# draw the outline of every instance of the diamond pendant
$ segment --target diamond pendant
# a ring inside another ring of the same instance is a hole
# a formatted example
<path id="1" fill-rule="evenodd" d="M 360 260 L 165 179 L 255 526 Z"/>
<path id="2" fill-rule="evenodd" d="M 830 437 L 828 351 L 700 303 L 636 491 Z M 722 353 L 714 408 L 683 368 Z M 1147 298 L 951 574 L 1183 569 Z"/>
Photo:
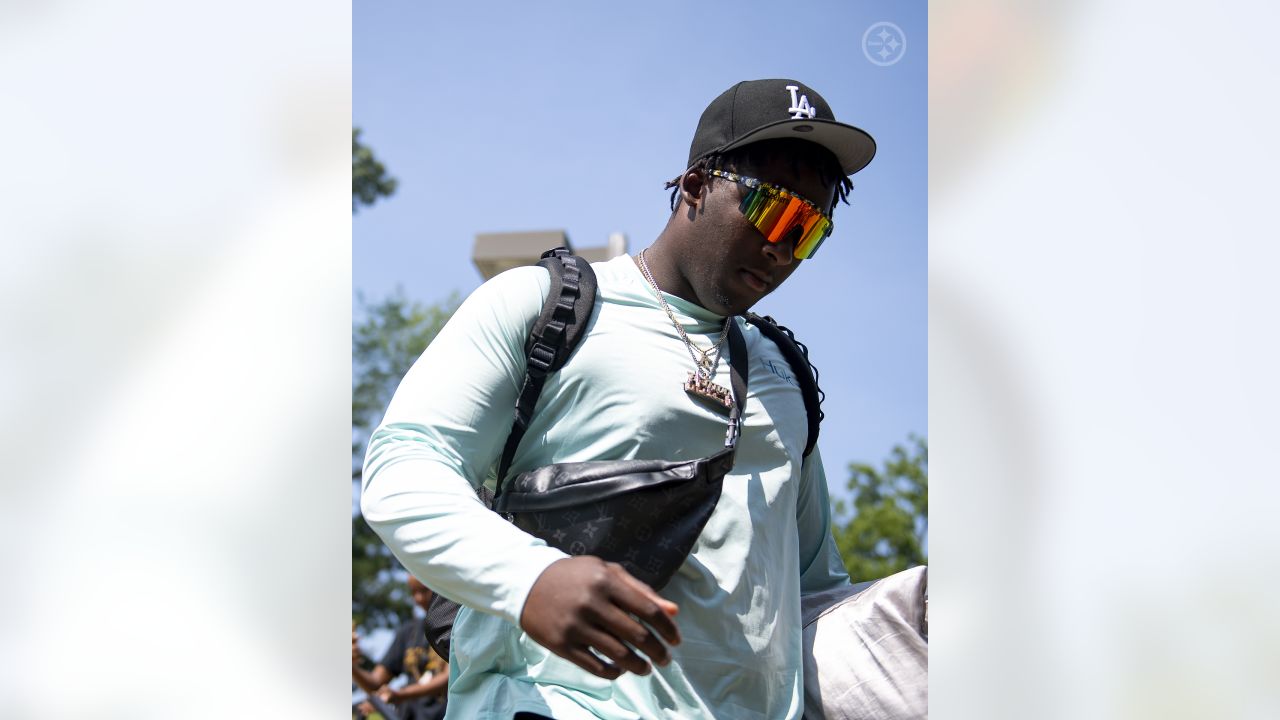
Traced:
<path id="1" fill-rule="evenodd" d="M 709 380 L 704 380 L 695 373 L 691 372 L 684 386 L 685 391 L 695 398 L 709 402 L 718 407 L 728 410 L 733 408 L 734 401 L 730 390 Z"/>

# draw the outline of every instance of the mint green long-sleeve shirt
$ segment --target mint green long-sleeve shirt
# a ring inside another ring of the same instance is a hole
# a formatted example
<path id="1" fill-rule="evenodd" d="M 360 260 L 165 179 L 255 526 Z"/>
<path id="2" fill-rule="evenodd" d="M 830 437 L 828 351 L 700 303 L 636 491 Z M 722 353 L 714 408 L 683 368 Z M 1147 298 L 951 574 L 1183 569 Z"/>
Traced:
<path id="1" fill-rule="evenodd" d="M 597 678 L 542 648 L 521 631 L 517 623 L 530 588 L 546 566 L 567 555 L 511 525 L 481 505 L 473 490 L 491 477 L 512 423 L 514 403 L 524 372 L 524 343 L 551 284 L 546 269 L 526 266 L 496 276 L 469 297 L 404 378 L 367 447 L 361 503 L 364 516 L 410 572 L 434 589 L 464 605 L 455 622 L 450 663 L 449 718 L 509 718 L 521 710 L 559 718 L 796 718 L 803 710 L 801 594 L 849 583 L 832 537 L 827 488 L 819 454 L 802 459 L 807 433 L 805 406 L 790 367 L 772 342 L 740 319 L 749 355 L 749 393 L 735 462 L 717 506 L 685 563 L 660 594 L 677 604 L 683 643 L 672 648 L 672 662 L 644 677 L 626 673 L 613 682 Z M 594 316 L 585 338 L 563 369 L 549 378 L 511 470 L 515 473 L 558 462 L 635 459 L 685 460 L 710 455 L 724 446 L 725 417 L 688 397 L 682 386 L 694 362 L 632 259 L 625 256 L 593 265 L 599 285 Z M 694 341 L 705 348 L 717 339 L 724 318 L 672 295 L 665 298 Z M 715 381 L 729 388 L 728 349 Z"/>

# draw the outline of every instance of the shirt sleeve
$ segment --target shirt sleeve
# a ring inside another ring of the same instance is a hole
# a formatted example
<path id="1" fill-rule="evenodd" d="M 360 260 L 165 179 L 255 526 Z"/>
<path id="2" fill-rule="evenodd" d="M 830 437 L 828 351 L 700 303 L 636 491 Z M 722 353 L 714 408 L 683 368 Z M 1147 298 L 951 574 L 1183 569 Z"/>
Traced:
<path id="1" fill-rule="evenodd" d="M 499 455 L 512 426 L 515 399 L 525 371 L 524 342 L 550 288 L 550 275 L 541 266 L 511 269 L 484 284 L 466 300 L 401 381 L 382 422 L 369 439 L 362 479 L 361 510 L 366 520 L 409 571 L 436 592 L 474 609 L 494 614 L 517 625 L 530 588 L 547 565 L 568 555 L 519 529 L 484 506 L 475 493 Z"/>
<path id="2" fill-rule="evenodd" d="M 797 504 L 797 520 L 799 535 L 799 561 L 802 594 L 819 592 L 851 583 L 832 533 L 831 508 L 825 473 L 819 450 L 815 447 L 814 451 L 803 461 Z"/>
<path id="3" fill-rule="evenodd" d="M 403 659 L 409 640 L 409 624 L 403 624 L 397 630 L 392 643 L 385 653 L 379 664 L 388 670 L 392 679 L 404 673 Z"/>

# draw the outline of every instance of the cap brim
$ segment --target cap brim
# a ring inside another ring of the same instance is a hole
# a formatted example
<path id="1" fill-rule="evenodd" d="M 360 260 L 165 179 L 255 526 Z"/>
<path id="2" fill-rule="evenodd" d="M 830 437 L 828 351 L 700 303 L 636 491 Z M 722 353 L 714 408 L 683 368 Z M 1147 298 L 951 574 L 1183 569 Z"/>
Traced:
<path id="1" fill-rule="evenodd" d="M 790 138 L 800 139 L 816 143 L 831 151 L 836 157 L 846 175 L 853 175 L 869 164 L 876 152 L 875 140 L 867 133 L 856 127 L 834 121 L 814 118 L 810 119 L 786 119 L 760 127 L 735 141 L 720 148 L 716 152 L 724 152 L 753 143 L 771 139 Z"/>

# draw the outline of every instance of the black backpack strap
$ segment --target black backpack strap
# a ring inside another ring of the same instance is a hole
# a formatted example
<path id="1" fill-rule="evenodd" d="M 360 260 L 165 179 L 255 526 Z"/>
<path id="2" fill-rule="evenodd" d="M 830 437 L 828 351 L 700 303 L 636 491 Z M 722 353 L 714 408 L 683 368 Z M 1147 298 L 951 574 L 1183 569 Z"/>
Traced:
<path id="1" fill-rule="evenodd" d="M 734 399 L 734 404 L 730 411 L 729 424 L 724 447 L 735 448 L 741 433 L 741 415 L 746 406 L 749 372 L 747 364 L 747 353 L 745 341 L 736 318 L 729 318 L 728 339 L 730 355 L 729 359 L 732 391 Z"/>
<path id="2" fill-rule="evenodd" d="M 495 494 L 491 494 L 482 486 L 477 493 L 486 507 L 492 507 L 494 498 L 499 493 L 517 448 L 527 429 L 546 378 L 563 366 L 581 339 L 593 311 L 597 285 L 594 273 L 586 261 L 573 255 L 563 246 L 544 252 L 538 264 L 549 269 L 551 287 L 542 309 L 532 326 L 525 346 L 526 370 L 524 381 L 516 402 L 515 418 L 501 457 Z M 460 605 L 436 592 L 427 610 L 424 628 L 429 643 L 443 659 L 449 658 L 453 625 Z"/>
<path id="3" fill-rule="evenodd" d="M 522 438 L 527 430 L 546 378 L 564 365 L 582 337 L 594 308 L 597 285 L 594 273 L 585 259 L 572 255 L 565 247 L 557 247 L 542 254 L 539 264 L 550 272 L 551 286 L 540 315 L 533 324 L 526 345 L 526 373 L 516 403 L 512 429 L 505 444 L 498 470 L 495 496 L 501 493 L 501 487 Z"/>
<path id="4" fill-rule="evenodd" d="M 798 380 L 808 419 L 808 438 L 803 457 L 808 457 L 816 446 L 820 424 L 825 415 L 820 406 L 826 395 L 818 386 L 818 371 L 809 360 L 806 346 L 795 339 L 794 334 L 787 328 L 780 325 L 770 316 L 761 316 L 754 313 L 747 313 L 746 319 L 777 345 Z"/>

